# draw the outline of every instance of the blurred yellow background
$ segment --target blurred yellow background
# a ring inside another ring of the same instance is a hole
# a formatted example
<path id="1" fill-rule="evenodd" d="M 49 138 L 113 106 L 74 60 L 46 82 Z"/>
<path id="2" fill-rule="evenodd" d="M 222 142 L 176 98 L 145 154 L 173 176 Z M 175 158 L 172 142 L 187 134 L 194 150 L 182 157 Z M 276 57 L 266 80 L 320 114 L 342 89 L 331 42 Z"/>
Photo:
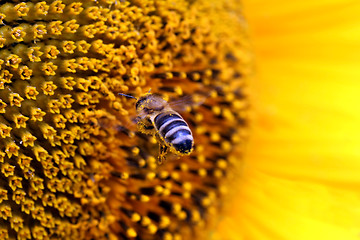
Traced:
<path id="1" fill-rule="evenodd" d="M 220 235 L 214 235 L 216 239 L 292 239 L 360 239 L 360 1 L 341 0 L 297 1 L 276 0 L 272 1 L 254 0 L 244 0 L 244 13 L 248 22 L 250 35 L 255 55 L 255 75 L 250 84 L 250 88 L 253 117 L 251 136 L 247 154 L 237 187 L 238 192 L 231 205 L 229 213 L 221 222 L 219 229 Z"/>

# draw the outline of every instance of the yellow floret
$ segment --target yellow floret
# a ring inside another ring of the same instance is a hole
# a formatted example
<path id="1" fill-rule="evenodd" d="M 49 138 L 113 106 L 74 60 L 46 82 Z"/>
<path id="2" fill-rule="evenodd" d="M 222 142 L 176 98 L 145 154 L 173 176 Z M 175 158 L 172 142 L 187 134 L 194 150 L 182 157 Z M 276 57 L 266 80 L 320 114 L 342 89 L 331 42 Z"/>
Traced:
<path id="1" fill-rule="evenodd" d="M 241 60 L 246 55 L 244 27 L 239 19 L 241 6 L 236 0 L 211 2 L 202 0 L 190 1 L 179 0 L 141 1 L 92 0 L 88 1 L 49 0 L 41 1 L 3 2 L 0 7 L 0 173 L 2 181 L 0 187 L 0 218 L 4 219 L 0 232 L 0 238 L 41 239 L 116 239 L 116 236 L 146 239 L 188 239 L 190 232 L 200 232 L 211 219 L 221 197 L 220 188 L 234 164 L 229 161 L 234 152 L 235 145 L 242 143 L 247 104 L 243 92 L 245 76 L 249 66 Z M 159 139 L 155 136 L 147 136 L 136 130 L 135 100 L 122 97 L 118 93 L 130 94 L 138 98 L 150 89 L 152 93 L 160 94 L 175 106 L 192 130 L 195 144 L 194 150 L 190 155 L 178 157 L 168 153 L 162 166 L 157 163 Z"/>

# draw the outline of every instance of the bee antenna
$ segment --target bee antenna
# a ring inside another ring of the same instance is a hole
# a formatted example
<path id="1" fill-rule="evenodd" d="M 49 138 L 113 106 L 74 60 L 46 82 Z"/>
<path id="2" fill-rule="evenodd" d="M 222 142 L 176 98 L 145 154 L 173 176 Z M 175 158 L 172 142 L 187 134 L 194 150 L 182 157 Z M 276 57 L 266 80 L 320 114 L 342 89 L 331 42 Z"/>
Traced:
<path id="1" fill-rule="evenodd" d="M 148 92 L 149 95 L 151 91 L 151 87 Z"/>
<path id="2" fill-rule="evenodd" d="M 133 98 L 137 100 L 137 98 L 130 95 L 125 94 L 121 93 L 118 93 L 118 95 L 121 95 L 129 98 Z"/>

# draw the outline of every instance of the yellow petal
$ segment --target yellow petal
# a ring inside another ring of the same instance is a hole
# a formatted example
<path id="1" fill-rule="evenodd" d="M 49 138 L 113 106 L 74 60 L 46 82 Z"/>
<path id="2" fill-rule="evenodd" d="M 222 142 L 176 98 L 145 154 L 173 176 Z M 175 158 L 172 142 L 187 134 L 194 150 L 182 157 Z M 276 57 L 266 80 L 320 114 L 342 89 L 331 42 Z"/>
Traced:
<path id="1" fill-rule="evenodd" d="M 295 1 L 274 0 L 276 1 L 246 0 L 243 5 L 248 19 L 256 57 L 256 77 L 251 84 L 251 91 L 254 116 L 252 135 L 239 182 L 236 183 L 238 192 L 229 208 L 229 215 L 222 220 L 219 227 L 220 235 L 217 239 L 360 239 L 360 149 L 360 82 L 360 19 L 358 15 L 360 8 L 360 2 L 347 0 Z"/>

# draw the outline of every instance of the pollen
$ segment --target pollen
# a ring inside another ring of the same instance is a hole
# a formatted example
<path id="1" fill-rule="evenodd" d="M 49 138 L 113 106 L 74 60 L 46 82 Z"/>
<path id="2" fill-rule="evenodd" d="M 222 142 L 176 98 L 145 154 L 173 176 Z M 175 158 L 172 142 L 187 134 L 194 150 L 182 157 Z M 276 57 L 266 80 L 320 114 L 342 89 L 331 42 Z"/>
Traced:
<path id="1" fill-rule="evenodd" d="M 246 136 L 247 114 L 246 80 L 249 69 L 245 27 L 241 15 L 241 4 L 236 0 L 208 2 L 203 0 L 121 1 L 110 0 L 76 1 L 49 0 L 45 1 L 1 1 L 0 7 L 0 172 L 2 179 L 0 186 L 0 239 L 167 239 L 171 240 L 206 238 L 203 234 L 210 228 L 217 211 L 223 204 L 224 186 L 236 165 Z M 188 124 L 193 134 L 194 148 L 190 155 L 179 156 L 169 152 L 161 165 L 157 161 L 161 139 L 137 130 L 135 100 L 122 97 L 118 93 L 128 94 L 138 98 L 147 93 L 154 93 L 163 96 Z"/>

